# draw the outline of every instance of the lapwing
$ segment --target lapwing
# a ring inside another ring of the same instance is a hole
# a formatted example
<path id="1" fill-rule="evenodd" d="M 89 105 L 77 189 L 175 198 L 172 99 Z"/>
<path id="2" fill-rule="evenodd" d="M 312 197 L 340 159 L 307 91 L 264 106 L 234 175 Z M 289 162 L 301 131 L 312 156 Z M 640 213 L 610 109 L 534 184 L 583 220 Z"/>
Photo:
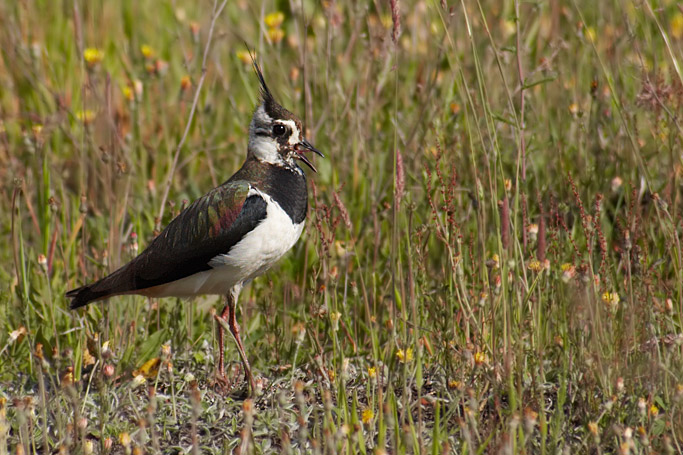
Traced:
<path id="1" fill-rule="evenodd" d="M 227 302 L 219 318 L 226 322 L 235 340 L 251 392 L 255 392 L 255 381 L 245 352 L 236 318 L 236 304 L 243 285 L 265 272 L 293 247 L 301 235 L 307 215 L 308 204 L 306 176 L 296 160 L 301 161 L 317 172 L 305 153 L 311 152 L 324 157 L 305 137 L 301 121 L 276 101 L 266 83 L 259 65 L 254 61 L 253 66 L 260 83 L 261 99 L 250 122 L 247 157 L 241 168 L 224 183 L 193 202 L 168 224 L 140 255 L 106 277 L 67 293 L 71 309 L 79 308 L 91 302 L 118 295 L 137 294 L 152 297 L 188 297 L 202 295 L 225 295 Z M 225 379 L 223 325 L 218 323 L 219 360 L 217 370 L 219 377 Z"/>

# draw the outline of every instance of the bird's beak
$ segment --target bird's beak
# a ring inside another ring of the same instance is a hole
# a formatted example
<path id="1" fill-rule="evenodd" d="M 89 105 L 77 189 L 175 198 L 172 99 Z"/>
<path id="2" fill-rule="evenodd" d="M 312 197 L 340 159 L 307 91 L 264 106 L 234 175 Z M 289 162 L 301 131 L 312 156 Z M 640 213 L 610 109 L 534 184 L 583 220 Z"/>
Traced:
<path id="1" fill-rule="evenodd" d="M 302 161 L 308 166 L 315 172 L 317 173 L 317 169 L 313 165 L 309 159 L 304 155 L 305 152 L 310 151 L 324 158 L 324 155 L 312 145 L 309 141 L 304 138 L 295 146 L 295 151 L 297 152 L 298 158 Z"/>

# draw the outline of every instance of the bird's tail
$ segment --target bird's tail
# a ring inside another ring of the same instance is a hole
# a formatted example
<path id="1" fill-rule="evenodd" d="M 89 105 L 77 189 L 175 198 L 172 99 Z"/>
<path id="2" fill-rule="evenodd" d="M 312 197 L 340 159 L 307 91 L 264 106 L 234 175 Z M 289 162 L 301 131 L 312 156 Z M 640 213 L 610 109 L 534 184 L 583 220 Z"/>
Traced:
<path id="1" fill-rule="evenodd" d="M 130 291 L 129 286 L 127 286 L 125 280 L 122 280 L 124 274 L 122 272 L 124 267 L 103 278 L 95 282 L 67 292 L 65 296 L 71 300 L 70 305 L 70 309 L 75 309 L 86 305 L 94 301 L 101 300 L 116 295 L 124 294 Z"/>
<path id="2" fill-rule="evenodd" d="M 110 293 L 106 291 L 99 291 L 93 290 L 92 285 L 87 285 L 70 291 L 66 293 L 66 297 L 71 299 L 70 305 L 70 309 L 75 309 L 86 305 L 94 301 L 108 297 Z"/>

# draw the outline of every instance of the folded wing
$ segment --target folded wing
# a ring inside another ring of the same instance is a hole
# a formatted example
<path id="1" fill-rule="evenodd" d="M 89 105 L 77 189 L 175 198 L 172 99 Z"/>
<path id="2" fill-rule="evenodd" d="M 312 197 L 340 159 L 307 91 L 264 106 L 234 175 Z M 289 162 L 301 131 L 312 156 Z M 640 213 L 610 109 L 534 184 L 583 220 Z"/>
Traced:
<path id="1" fill-rule="evenodd" d="M 225 254 L 250 231 L 254 229 L 266 216 L 266 203 L 259 194 L 249 195 L 250 185 L 243 181 L 229 181 L 195 201 L 173 220 L 151 243 L 140 255 L 118 270 L 96 282 L 68 292 L 66 296 L 72 299 L 71 308 L 78 308 L 91 302 L 115 295 L 136 293 L 145 289 L 175 281 L 209 269 L 209 261 L 219 254 Z"/>

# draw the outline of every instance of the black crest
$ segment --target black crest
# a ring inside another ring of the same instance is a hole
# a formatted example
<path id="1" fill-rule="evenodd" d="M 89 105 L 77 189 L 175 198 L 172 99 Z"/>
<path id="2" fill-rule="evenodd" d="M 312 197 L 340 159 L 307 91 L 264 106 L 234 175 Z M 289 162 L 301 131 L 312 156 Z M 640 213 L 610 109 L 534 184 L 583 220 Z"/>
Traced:
<path id="1" fill-rule="evenodd" d="M 280 119 L 295 119 L 296 117 L 289 111 L 276 102 L 266 83 L 261 69 L 255 58 L 254 54 L 248 49 L 251 57 L 254 70 L 259 80 L 261 96 L 265 111 L 270 117 Z"/>
<path id="2" fill-rule="evenodd" d="M 264 102 L 268 100 L 274 102 L 274 99 L 266 83 L 261 69 L 259 65 L 256 60 L 255 56 L 251 50 L 247 47 L 248 52 L 249 52 L 254 70 L 260 82 L 261 96 Z"/>

